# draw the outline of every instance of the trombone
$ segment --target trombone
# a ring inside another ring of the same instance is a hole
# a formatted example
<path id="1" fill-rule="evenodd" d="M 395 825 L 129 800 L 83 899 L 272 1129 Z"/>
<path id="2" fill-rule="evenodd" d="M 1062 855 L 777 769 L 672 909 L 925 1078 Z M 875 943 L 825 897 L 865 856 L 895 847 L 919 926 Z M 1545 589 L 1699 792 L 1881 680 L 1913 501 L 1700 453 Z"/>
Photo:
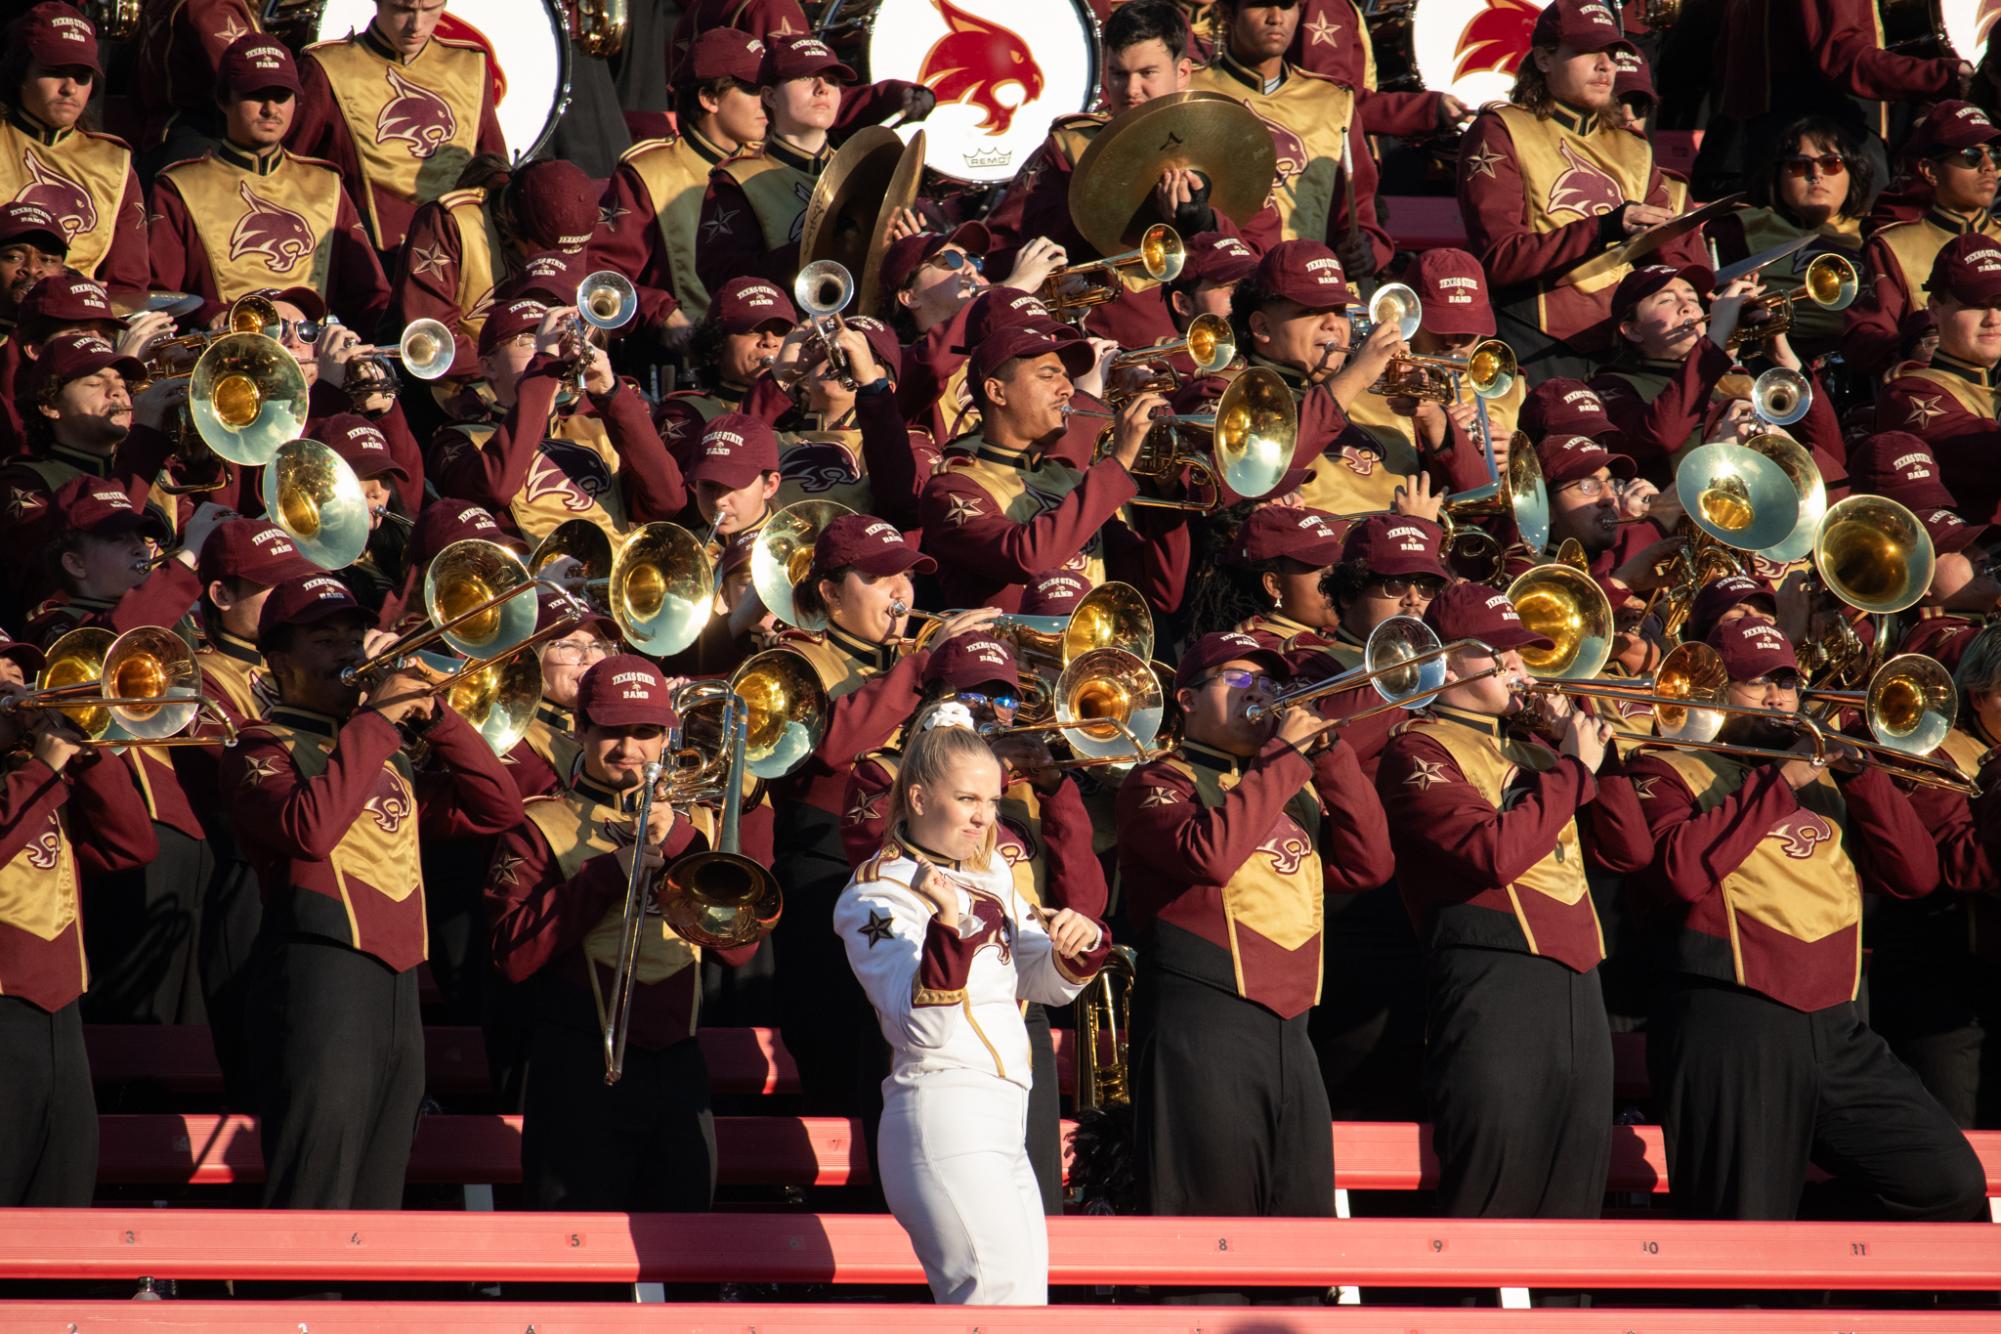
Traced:
<path id="1" fill-rule="evenodd" d="M 1817 256 L 1806 266 L 1800 287 L 1785 291 L 1769 293 L 1744 303 L 1738 325 L 1728 339 L 1731 352 L 1747 342 L 1763 342 L 1788 331 L 1792 325 L 1794 304 L 1802 299 L 1833 313 L 1848 309 L 1859 293 L 1860 277 L 1854 263 L 1838 253 L 1828 252 Z M 1748 319 L 1756 311 L 1764 316 L 1755 320 Z"/>
<path id="2" fill-rule="evenodd" d="M 1165 691 L 1146 658 L 1119 647 L 1090 648 L 1067 664 L 1053 686 L 1054 716 L 1051 720 L 981 727 L 981 734 L 989 738 L 1045 731 L 1060 731 L 1068 743 L 1073 758 L 1057 761 L 1057 768 L 1082 768 L 1145 763 L 1167 752 L 1153 748 L 1163 723 Z"/>
<path id="3" fill-rule="evenodd" d="M 0 699 L 0 713 L 58 711 L 84 736 L 83 745 L 113 747 L 136 745 L 163 747 L 236 745 L 239 737 L 228 717 L 200 687 L 200 676 L 190 647 L 176 635 L 161 627 L 141 626 L 116 636 L 102 627 L 84 626 L 65 633 L 50 646 L 39 690 Z M 182 735 L 205 716 L 220 725 L 220 735 Z"/>
<path id="4" fill-rule="evenodd" d="M 1397 614 L 1379 623 L 1365 642 L 1362 666 L 1279 694 L 1267 703 L 1251 702 L 1246 709 L 1246 720 L 1255 723 L 1335 694 L 1373 685 L 1383 702 L 1340 717 L 1338 727 L 1399 709 L 1414 711 L 1427 707 L 1445 686 L 1446 656 L 1467 650 L 1494 653 L 1493 647 L 1478 639 L 1461 639 L 1446 645 L 1420 618 Z M 1461 679 L 1461 684 L 1499 674 L 1499 665 Z"/>
<path id="5" fill-rule="evenodd" d="M 1281 377 L 1264 367 L 1254 367 L 1234 377 L 1208 413 L 1157 416 L 1136 460 L 1127 469 L 1134 475 L 1163 481 L 1186 474 L 1185 485 L 1214 491 L 1209 501 L 1179 500 L 1137 495 L 1129 504 L 1209 513 L 1237 499 L 1255 499 L 1269 494 L 1290 467 L 1298 432 L 1298 406 Z M 1209 432 L 1209 450 L 1183 447 L 1181 431 Z M 1118 414 L 1064 404 L 1064 415 L 1111 419 Z M 1098 439 L 1093 460 L 1111 457 L 1116 449 L 1109 430 Z"/>
<path id="6" fill-rule="evenodd" d="M 1973 796 L 1981 794 L 1978 786 L 1964 778 L 1950 762 L 1930 758 L 1957 722 L 1958 696 L 1951 674 L 1934 657 L 1913 653 L 1894 656 L 1875 671 L 1863 690 L 1801 689 L 1801 707 L 1813 702 L 1837 708 L 1860 708 L 1874 740 L 1867 742 L 1845 735 L 1840 740 L 1874 756 L 1892 776 Z"/>
<path id="7" fill-rule="evenodd" d="M 842 387 L 852 392 L 859 387 L 850 370 L 845 353 L 838 347 L 828 329 L 829 320 L 835 332 L 844 332 L 847 327 L 840 314 L 854 301 L 855 281 L 850 271 L 836 259 L 821 259 L 805 265 L 796 276 L 792 291 L 794 302 L 806 315 L 815 338 L 823 350 L 829 367 L 839 373 Z"/>
<path id="8" fill-rule="evenodd" d="M 448 545 L 429 563 L 424 580 L 424 602 L 430 625 L 399 637 L 382 651 L 341 671 L 342 684 L 352 686 L 395 667 L 418 650 L 440 640 L 465 659 L 496 657 L 522 645 L 534 633 L 537 610 L 533 602 L 524 602 L 521 595 L 541 587 L 517 556 L 495 542 L 470 537 Z"/>
<path id="9" fill-rule="evenodd" d="M 1178 233 L 1168 224 L 1156 223 L 1145 229 L 1138 246 L 1127 252 L 1064 267 L 1050 274 L 1037 294 L 1051 311 L 1079 310 L 1111 301 L 1123 294 L 1127 271 L 1136 270 L 1147 279 L 1162 283 L 1175 281 L 1185 264 L 1186 250 Z M 1066 291 L 1075 280 L 1082 283 L 1080 290 Z"/>

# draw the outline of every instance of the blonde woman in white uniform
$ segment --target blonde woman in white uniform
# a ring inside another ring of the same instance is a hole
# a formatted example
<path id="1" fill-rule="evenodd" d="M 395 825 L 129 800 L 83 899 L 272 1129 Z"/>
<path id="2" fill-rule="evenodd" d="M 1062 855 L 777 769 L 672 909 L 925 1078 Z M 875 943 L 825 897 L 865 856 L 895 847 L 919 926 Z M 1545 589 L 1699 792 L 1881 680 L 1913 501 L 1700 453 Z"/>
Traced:
<path id="1" fill-rule="evenodd" d="M 927 714 L 902 756 L 880 853 L 860 866 L 835 907 L 835 926 L 894 1053 L 879 1136 L 879 1166 L 889 1207 L 908 1233 L 939 1303 L 1033 1305 L 1047 1302 L 1048 1250 L 1041 1197 L 1023 1144 L 1031 1065 L 1020 1001 L 1060 1004 L 1071 1000 L 1099 968 L 1111 941 L 1101 922 L 1067 909 L 1047 914 L 1016 894 L 1011 873 L 993 854 L 1003 771 L 963 706 L 947 703 Z"/>

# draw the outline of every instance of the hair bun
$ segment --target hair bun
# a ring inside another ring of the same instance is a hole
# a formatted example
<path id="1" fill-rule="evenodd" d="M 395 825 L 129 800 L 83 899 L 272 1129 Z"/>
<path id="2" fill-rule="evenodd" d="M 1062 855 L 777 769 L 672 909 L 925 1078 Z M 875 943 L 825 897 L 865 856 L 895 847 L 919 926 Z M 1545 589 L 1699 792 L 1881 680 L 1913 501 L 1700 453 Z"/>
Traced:
<path id="1" fill-rule="evenodd" d="M 962 703 L 951 701 L 940 705 L 929 713 L 924 720 L 923 729 L 927 731 L 941 726 L 958 727 L 977 732 L 975 721 L 969 708 Z"/>

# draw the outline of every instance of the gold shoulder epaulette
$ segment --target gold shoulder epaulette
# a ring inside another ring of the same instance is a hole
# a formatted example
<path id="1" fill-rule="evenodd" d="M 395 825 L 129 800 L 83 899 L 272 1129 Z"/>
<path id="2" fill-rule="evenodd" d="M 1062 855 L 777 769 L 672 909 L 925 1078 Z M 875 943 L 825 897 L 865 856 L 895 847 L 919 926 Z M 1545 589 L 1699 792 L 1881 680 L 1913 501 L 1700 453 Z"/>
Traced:
<path id="1" fill-rule="evenodd" d="M 656 137 L 637 141 L 620 156 L 621 163 L 630 161 L 646 153 L 665 148 L 670 148 L 679 142 L 677 137 L 671 134 L 664 137 Z"/>
<path id="2" fill-rule="evenodd" d="M 471 203 L 484 204 L 488 191 L 483 187 L 475 186 L 449 191 L 437 197 L 434 202 L 442 209 L 447 211 L 464 204 Z"/>

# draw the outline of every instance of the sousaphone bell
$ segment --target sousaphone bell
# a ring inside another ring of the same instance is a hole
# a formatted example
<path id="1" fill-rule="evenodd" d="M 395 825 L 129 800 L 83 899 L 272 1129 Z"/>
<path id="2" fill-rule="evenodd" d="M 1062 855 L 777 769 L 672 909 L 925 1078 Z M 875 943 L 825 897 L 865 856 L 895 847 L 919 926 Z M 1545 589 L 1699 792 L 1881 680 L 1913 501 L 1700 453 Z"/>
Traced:
<path id="1" fill-rule="evenodd" d="M 814 547 L 824 529 L 838 517 L 855 513 L 851 508 L 834 501 L 804 500 L 782 508 L 758 531 L 751 554 L 752 585 L 766 608 L 781 622 L 806 630 L 822 630 L 827 623 L 824 615 L 805 616 L 797 605 L 797 591 L 811 571 Z M 753 751 L 756 730 L 753 726 Z"/>
<path id="2" fill-rule="evenodd" d="M 305 558 L 326 569 L 339 570 L 355 562 L 366 548 L 371 528 L 371 514 L 360 483 L 352 468 L 332 449 L 316 440 L 296 439 L 279 446 L 262 474 L 261 493 L 267 515 L 284 531 Z"/>

